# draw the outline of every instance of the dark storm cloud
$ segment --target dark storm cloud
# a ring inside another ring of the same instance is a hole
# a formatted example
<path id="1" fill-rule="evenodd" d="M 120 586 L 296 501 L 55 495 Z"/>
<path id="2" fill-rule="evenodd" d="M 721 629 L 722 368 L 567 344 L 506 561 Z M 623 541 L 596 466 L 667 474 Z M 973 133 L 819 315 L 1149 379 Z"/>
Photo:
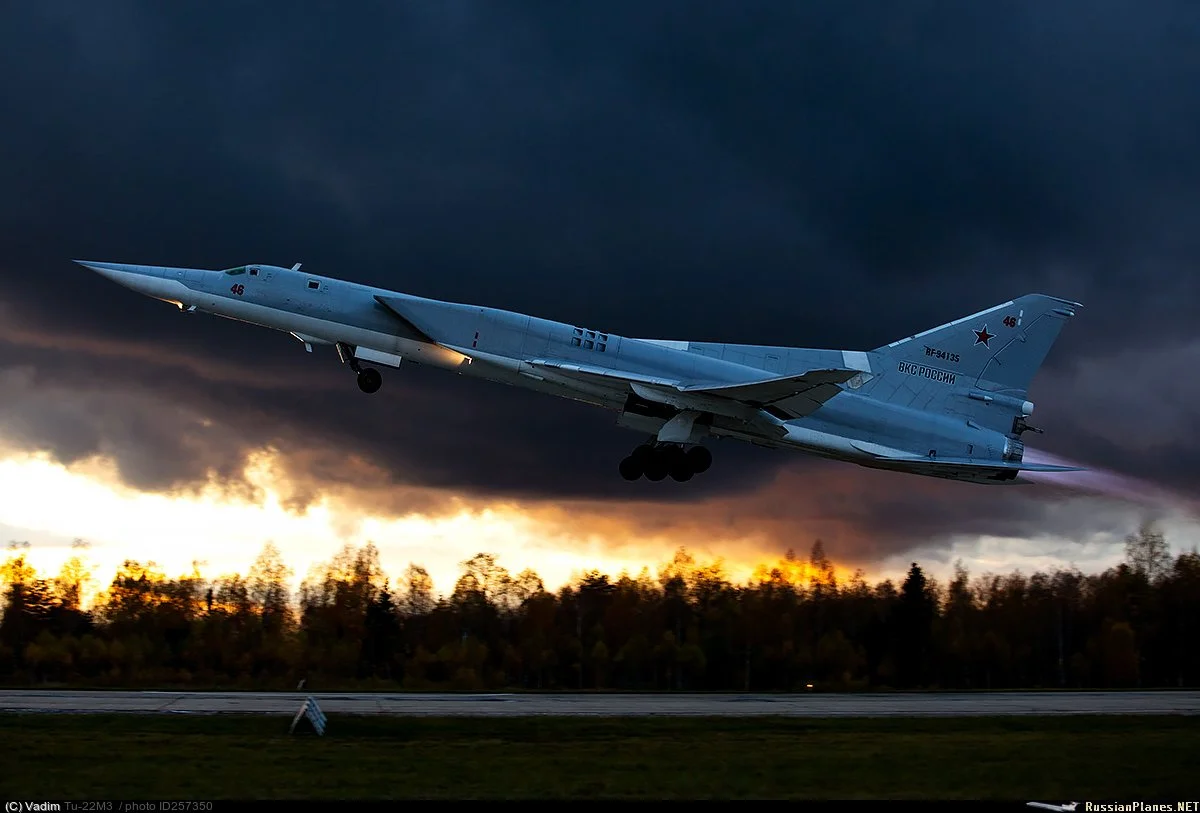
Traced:
<path id="1" fill-rule="evenodd" d="M 238 471 L 249 451 L 269 443 L 312 472 L 302 493 L 364 476 L 353 455 L 380 479 L 371 487 L 440 488 L 493 497 L 692 500 L 775 517 L 757 490 L 785 464 L 811 494 L 829 469 L 794 456 L 720 444 L 718 466 L 685 489 L 617 481 L 614 464 L 635 439 L 589 408 L 432 372 L 391 372 L 379 397 L 363 399 L 329 353 L 307 356 L 291 338 L 220 320 L 182 317 L 69 264 L 71 258 L 205 266 L 303 262 L 315 271 L 427 295 L 504 307 L 639 336 L 870 348 L 1035 289 L 1084 301 L 1032 391 L 1047 450 L 1182 487 L 1193 485 L 1199 453 L 1188 370 L 1200 245 L 1200 96 L 1200 9 L 1186 3 L 1089 5 L 1086 15 L 1034 1 L 999 5 L 934 3 L 553 5 L 310 3 L 282 14 L 237 4 L 41 3 L 7 9 L 0 31 L 0 253 L 1 431 L 19 446 L 52 449 L 64 459 L 110 453 L 133 485 L 169 489 Z M 831 514 L 894 545 L 951 533 L 998 533 L 1049 521 L 1047 497 L 882 476 L 846 467 L 834 502 L 793 501 L 778 525 Z"/>

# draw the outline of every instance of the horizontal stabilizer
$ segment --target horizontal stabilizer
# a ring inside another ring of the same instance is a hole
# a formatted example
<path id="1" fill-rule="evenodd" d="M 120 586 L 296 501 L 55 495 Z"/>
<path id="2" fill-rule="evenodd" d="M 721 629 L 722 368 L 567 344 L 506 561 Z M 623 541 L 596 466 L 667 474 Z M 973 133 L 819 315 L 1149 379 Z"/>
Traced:
<path id="1" fill-rule="evenodd" d="M 407 335 L 403 337 L 432 344 L 438 344 L 426 331 L 416 324 L 406 312 L 405 302 L 402 298 L 377 295 L 373 298 L 391 313 L 407 331 Z"/>
<path id="2" fill-rule="evenodd" d="M 929 470 L 944 469 L 990 471 L 1017 471 L 1051 473 L 1057 472 L 1086 471 L 1084 467 L 1063 466 L 1050 464 L 1026 463 L 1019 461 L 988 461 L 964 458 L 932 458 L 915 456 L 878 456 L 874 459 L 879 463 L 892 464 L 896 467 L 911 470 L 925 469 Z"/>
<path id="3" fill-rule="evenodd" d="M 850 444 L 855 448 L 872 456 L 874 460 L 870 465 L 885 468 L 944 476 L 956 472 L 972 477 L 977 477 L 988 472 L 1034 472 L 1049 473 L 1079 471 L 1087 471 L 1082 467 L 1004 460 L 992 461 L 969 458 L 930 457 L 906 452 L 866 441 L 851 440 Z"/>
<path id="4" fill-rule="evenodd" d="M 991 483 L 1028 484 L 1036 482 L 1022 475 L 1031 473 L 1060 473 L 1086 470 L 1079 467 L 1064 466 L 1016 461 L 983 461 L 972 459 L 931 458 L 915 459 L 904 457 L 877 457 L 869 461 L 861 461 L 860 464 L 868 467 L 946 479 L 986 484 Z"/>
<path id="5" fill-rule="evenodd" d="M 1017 470 L 1031 472 L 1053 472 L 1086 471 L 1083 467 L 1064 466 L 1048 464 L 1026 463 L 1019 461 L 985 461 L 962 459 L 939 458 L 922 461 L 924 465 L 960 468 L 994 469 Z"/>

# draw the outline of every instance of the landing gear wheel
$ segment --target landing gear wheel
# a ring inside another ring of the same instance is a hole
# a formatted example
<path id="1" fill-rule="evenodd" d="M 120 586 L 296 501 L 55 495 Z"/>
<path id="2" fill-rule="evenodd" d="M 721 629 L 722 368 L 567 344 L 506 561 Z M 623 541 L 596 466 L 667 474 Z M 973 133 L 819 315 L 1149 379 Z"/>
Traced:
<path id="1" fill-rule="evenodd" d="M 364 368 L 358 374 L 357 379 L 359 388 L 365 393 L 373 393 L 379 390 L 382 384 L 382 376 L 375 368 Z"/>
<path id="2" fill-rule="evenodd" d="M 644 473 L 647 479 L 653 481 L 661 481 L 667 476 L 670 470 L 670 462 L 666 455 L 660 450 L 653 450 L 644 463 Z"/>
<path id="3" fill-rule="evenodd" d="M 636 481 L 643 475 L 643 461 L 632 455 L 622 460 L 619 466 L 620 473 L 625 480 L 630 481 Z"/>
<path id="4" fill-rule="evenodd" d="M 683 448 L 676 446 L 671 446 L 662 450 L 668 466 L 670 476 L 677 482 L 684 482 L 691 479 L 693 472 Z"/>
<path id="5" fill-rule="evenodd" d="M 634 448 L 628 457 L 636 462 L 643 468 L 653 455 L 654 451 L 653 447 L 646 445 L 641 445 Z"/>
<path id="6" fill-rule="evenodd" d="M 702 446 L 694 446 L 686 452 L 686 457 L 689 466 L 692 471 L 697 474 L 703 473 L 708 470 L 712 462 L 712 456 L 710 451 L 706 448 Z"/>
<path id="7" fill-rule="evenodd" d="M 676 482 L 685 482 L 689 480 L 693 477 L 693 471 L 687 465 L 686 460 L 681 463 L 677 463 L 670 471 L 670 475 Z"/>

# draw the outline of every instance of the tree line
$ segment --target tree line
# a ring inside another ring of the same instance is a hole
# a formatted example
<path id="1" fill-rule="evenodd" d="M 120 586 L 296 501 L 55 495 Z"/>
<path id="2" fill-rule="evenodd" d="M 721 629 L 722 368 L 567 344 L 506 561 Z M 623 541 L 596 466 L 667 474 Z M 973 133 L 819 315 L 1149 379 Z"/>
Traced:
<path id="1" fill-rule="evenodd" d="M 637 576 L 588 573 L 552 592 L 531 569 L 512 575 L 491 554 L 481 553 L 462 563 L 462 573 L 450 595 L 437 596 L 427 570 L 413 563 L 394 581 L 387 579 L 375 545 L 346 546 L 304 580 L 295 596 L 288 586 L 293 574 L 274 545 L 267 543 L 248 572 L 206 580 L 197 572 L 171 579 L 152 563 L 126 561 L 90 607 L 82 602 L 92 575 L 80 550 L 50 579 L 37 574 L 20 545 L 13 545 L 0 572 L 5 591 L 0 630 L 0 681 L 9 685 L 147 686 L 205 688 L 483 690 L 803 690 L 1179 687 L 1200 685 L 1200 556 L 1194 549 L 1173 557 L 1161 532 L 1149 524 L 1127 538 L 1125 562 L 1089 576 L 1073 568 L 1048 572 L 971 575 L 960 566 L 944 585 L 913 563 L 904 580 L 868 583 L 861 571 L 840 580 L 819 540 L 805 558 L 791 551 L 741 584 L 732 583 L 720 561 L 700 563 L 683 547 L 652 576 L 648 569 Z"/>

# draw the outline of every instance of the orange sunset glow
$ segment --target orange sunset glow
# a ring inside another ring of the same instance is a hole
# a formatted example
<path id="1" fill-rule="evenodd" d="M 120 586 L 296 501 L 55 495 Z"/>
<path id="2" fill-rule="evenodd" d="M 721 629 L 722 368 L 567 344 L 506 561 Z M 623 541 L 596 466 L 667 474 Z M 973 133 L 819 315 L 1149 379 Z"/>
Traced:
<path id="1" fill-rule="evenodd" d="M 98 589 L 107 583 L 126 559 L 151 564 L 171 576 L 197 571 L 207 577 L 244 570 L 268 541 L 276 544 L 294 570 L 293 585 L 298 585 L 310 568 L 329 560 L 343 545 L 375 544 L 388 575 L 394 577 L 412 562 L 428 569 L 438 594 L 449 594 L 461 572 L 461 562 L 480 552 L 492 553 L 510 573 L 531 569 L 553 590 L 584 571 L 636 575 L 644 569 L 655 575 L 683 546 L 701 564 L 717 562 L 734 582 L 776 577 L 803 584 L 814 575 L 808 561 L 813 543 L 821 538 L 833 573 L 843 584 L 858 569 L 869 578 L 901 577 L 911 556 L 882 557 L 877 565 L 838 562 L 839 524 L 814 520 L 811 534 L 798 529 L 784 517 L 772 517 L 765 503 L 798 486 L 786 472 L 758 497 L 712 501 L 702 506 L 623 503 L 619 506 L 581 502 L 491 502 L 440 493 L 403 495 L 417 508 L 401 513 L 370 509 L 372 494 L 333 489 L 300 505 L 277 457 L 263 451 L 252 456 L 244 477 L 254 493 L 232 492 L 216 483 L 192 492 L 171 495 L 140 492 L 121 484 L 112 463 L 100 457 L 66 467 L 43 454 L 13 454 L 0 460 L 0 540 L 28 542 L 27 560 L 41 572 L 54 573 L 76 553 L 71 542 L 84 539 Z M 1055 557 L 1029 541 L 980 538 L 962 543 L 954 554 L 979 571 L 1055 564 Z M 1112 552 L 1100 541 L 1079 546 L 1080 559 L 1101 561 Z M 945 575 L 949 568 L 936 562 L 926 568 L 934 575 Z"/>
<path id="2" fill-rule="evenodd" d="M 773 569 L 788 580 L 805 581 L 810 577 L 808 558 L 811 541 L 796 547 L 796 558 L 789 560 L 755 532 L 700 535 L 672 528 L 655 535 L 639 534 L 630 542 L 630 524 L 597 508 L 499 503 L 490 505 L 449 497 L 435 511 L 390 517 L 362 513 L 347 496 L 326 495 L 304 509 L 284 506 L 285 484 L 272 480 L 272 461 L 268 454 L 257 455 L 245 475 L 257 491 L 256 499 L 229 494 L 215 484 L 192 494 L 164 495 L 138 492 L 120 484 L 110 463 L 99 458 L 67 467 L 35 453 L 0 459 L 0 528 L 14 541 L 30 541 L 29 562 L 40 570 L 54 572 L 73 555 L 72 540 L 83 539 L 88 543 L 87 555 L 102 583 L 126 560 L 151 563 L 170 575 L 198 570 L 208 576 L 245 569 L 266 542 L 275 542 L 295 569 L 297 583 L 310 567 L 326 560 L 344 544 L 375 543 L 387 570 L 397 573 L 411 561 L 427 567 L 439 592 L 449 592 L 458 577 L 460 562 L 481 551 L 491 552 L 513 573 L 533 568 L 551 590 L 583 572 L 595 570 L 612 575 L 658 570 L 681 545 L 701 561 L 718 562 L 732 579 L 769 578 Z M 831 572 L 844 581 L 853 571 L 833 563 Z"/>

